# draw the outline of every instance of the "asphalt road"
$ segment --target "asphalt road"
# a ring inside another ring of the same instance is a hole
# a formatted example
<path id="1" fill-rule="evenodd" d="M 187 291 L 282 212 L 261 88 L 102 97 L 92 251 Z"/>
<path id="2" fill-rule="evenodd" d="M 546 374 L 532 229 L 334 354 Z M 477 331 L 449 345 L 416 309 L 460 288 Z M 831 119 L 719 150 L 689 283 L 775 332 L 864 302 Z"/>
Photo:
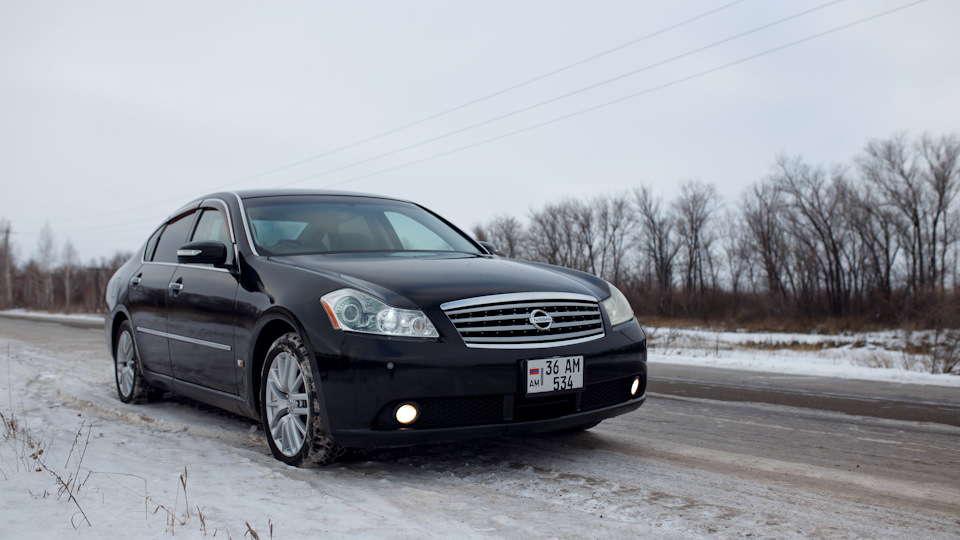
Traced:
<path id="1" fill-rule="evenodd" d="M 937 423 L 960 427 L 960 390 L 955 387 L 945 387 L 818 377 L 660 364 L 653 364 L 650 368 L 651 375 L 648 392 L 665 396 L 679 396 L 733 402 L 753 402 L 838 412 L 854 415 L 905 421 Z"/>
<path id="2" fill-rule="evenodd" d="M 960 427 L 960 392 L 957 388 L 796 375 L 651 363 L 648 392 L 649 396 L 672 396 L 707 399 L 731 402 L 752 402 L 845 413 L 851 415 L 918 422 L 936 423 Z M 0 318 L 60 324 L 76 328 L 102 329 L 102 322 L 79 319 L 0 313 Z"/>
<path id="3" fill-rule="evenodd" d="M 408 488 L 445 493 L 443 504 L 456 506 L 466 519 L 481 519 L 494 509 L 511 518 L 515 508 L 535 512 L 564 505 L 584 511 L 557 518 L 575 536 L 585 536 L 584 515 L 602 518 L 603 536 L 620 536 L 632 530 L 630 524 L 646 524 L 654 533 L 672 525 L 677 535 L 957 538 L 960 534 L 960 392 L 956 388 L 846 380 L 717 369 L 694 368 L 652 363 L 647 403 L 639 411 L 606 421 L 588 432 L 569 435 L 511 438 L 358 453 L 336 467 L 335 477 L 348 485 L 363 475 Z M 0 319 L 0 338 L 19 348 L 40 347 L 69 369 L 70 355 L 110 363 L 98 325 Z M 220 415 L 190 401 L 167 398 L 166 421 L 178 421 L 202 433 L 214 417 L 231 432 L 249 433 L 254 427 L 249 420 Z M 71 375 L 93 390 L 58 390 L 59 400 L 71 392 L 95 392 L 76 401 L 108 418 L 115 399 L 109 395 L 113 381 L 99 381 L 105 372 L 100 368 Z M 237 443 L 221 432 L 225 452 L 245 452 L 272 464 L 264 444 Z M 323 492 L 332 477 L 310 477 L 280 468 L 280 473 Z M 141 408 L 142 414 L 124 421 L 149 423 L 152 409 Z M 513 536 L 526 529 L 495 530 Z M 51 392 L 48 385 L 38 386 L 36 392 Z"/>

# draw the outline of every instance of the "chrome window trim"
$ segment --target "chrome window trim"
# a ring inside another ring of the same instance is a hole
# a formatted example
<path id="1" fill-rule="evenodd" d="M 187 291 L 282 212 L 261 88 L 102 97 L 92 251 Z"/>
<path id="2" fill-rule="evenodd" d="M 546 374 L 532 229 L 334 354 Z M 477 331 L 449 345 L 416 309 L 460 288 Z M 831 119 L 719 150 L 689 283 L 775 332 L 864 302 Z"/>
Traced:
<path id="1" fill-rule="evenodd" d="M 236 237 L 233 227 L 232 214 L 225 200 L 218 198 L 210 198 L 201 200 L 198 209 L 201 215 L 197 219 L 201 218 L 204 208 L 204 203 L 211 201 L 219 203 L 217 206 L 222 208 L 225 213 L 226 224 L 233 250 L 234 260 L 233 264 L 236 268 L 238 273 L 240 268 Z M 203 264 L 187 263 L 178 263 L 178 265 L 188 266 L 192 268 L 207 268 L 218 271 L 223 271 L 228 273 L 232 273 L 229 269 L 212 267 Z M 198 220 L 194 225 L 194 229 L 193 234 L 195 234 L 195 229 L 199 222 Z"/>
<path id="2" fill-rule="evenodd" d="M 199 209 L 202 210 L 204 207 L 204 203 L 211 201 L 215 201 L 219 203 L 226 214 L 226 218 L 228 226 L 227 228 L 230 236 L 231 243 L 235 246 L 236 244 L 236 238 L 232 224 L 232 215 L 228 205 L 223 199 L 217 198 L 202 199 Z"/>
<path id="3" fill-rule="evenodd" d="M 136 330 L 142 333 L 175 340 L 188 343 L 204 346 L 225 351 L 232 351 L 232 346 L 188 337 L 175 334 L 172 334 L 138 326 Z"/>
<path id="4" fill-rule="evenodd" d="M 240 196 L 235 192 L 231 192 L 237 200 L 240 211 L 241 219 L 249 248 L 254 256 L 260 256 L 253 241 L 249 222 L 244 203 Z"/>
<path id="5" fill-rule="evenodd" d="M 203 212 L 205 202 L 217 202 L 216 209 L 220 210 L 224 212 L 228 231 L 233 249 L 235 263 L 238 263 L 238 256 L 236 235 L 234 231 L 233 224 L 232 213 L 226 201 L 220 198 L 215 197 L 200 200 L 197 207 L 192 210 Z M 175 266 L 188 266 L 192 268 L 203 268 L 216 271 L 232 273 L 230 270 L 223 268 L 215 268 L 200 264 L 182 263 L 170 263 L 145 260 L 145 254 L 148 244 L 143 247 L 140 260 L 141 264 L 153 264 Z M 148 237 L 147 242 L 160 229 L 166 226 L 170 220 L 170 217 L 154 229 Z M 194 228 L 191 232 L 191 237 L 195 232 L 196 220 L 199 216 L 194 217 Z M 239 270 L 239 264 L 236 265 Z"/>
<path id="6" fill-rule="evenodd" d="M 181 267 L 186 267 L 226 273 L 233 273 L 228 269 L 202 265 L 198 264 L 176 263 L 172 263 L 148 261 L 144 261 L 142 264 L 160 265 L 164 266 Z"/>
<path id="7" fill-rule="evenodd" d="M 596 303 L 601 301 L 595 297 L 590 295 L 576 293 L 548 292 L 529 292 L 527 293 L 512 293 L 483 296 L 448 302 L 441 304 L 440 308 L 445 311 L 454 310 L 462 308 L 500 303 L 513 302 L 517 302 L 529 300 L 567 300 L 582 301 Z"/>

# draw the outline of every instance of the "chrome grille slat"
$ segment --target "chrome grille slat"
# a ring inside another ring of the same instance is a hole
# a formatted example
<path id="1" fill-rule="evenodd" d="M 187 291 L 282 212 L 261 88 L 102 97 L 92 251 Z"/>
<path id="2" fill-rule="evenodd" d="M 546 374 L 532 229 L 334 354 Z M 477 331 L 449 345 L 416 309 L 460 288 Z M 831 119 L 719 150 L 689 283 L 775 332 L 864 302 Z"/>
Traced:
<path id="1" fill-rule="evenodd" d="M 468 347 L 483 348 L 547 348 L 585 342 L 605 337 L 599 301 L 586 295 L 566 293 L 511 293 L 448 302 L 441 307 Z M 530 320 L 535 310 L 545 312 L 552 320 L 548 328 L 541 320 L 536 327 Z"/>
<path id="2" fill-rule="evenodd" d="M 532 303 L 514 304 L 500 304 L 477 307 L 457 309 L 451 309 L 446 312 L 450 314 L 462 314 L 474 312 L 486 312 L 501 309 L 531 309 L 547 307 L 566 307 L 575 306 L 592 307 L 597 305 L 594 303 L 580 303 L 572 301 L 566 302 Z"/>
<path id="3" fill-rule="evenodd" d="M 493 330 L 502 332 L 503 331 L 509 331 L 530 330 L 531 326 L 529 324 L 523 325 L 499 326 L 489 327 L 491 326 L 463 327 L 457 327 L 461 334 L 465 332 L 487 332 Z M 574 321 L 564 322 L 554 323 L 551 327 L 551 329 L 558 328 L 564 328 L 588 326 L 595 323 L 592 322 Z M 568 336 L 568 334 L 563 334 L 564 336 Z"/>
<path id="4" fill-rule="evenodd" d="M 526 320 L 530 313 L 524 313 L 522 314 L 516 314 L 492 316 L 473 317 L 465 318 L 456 317 L 456 323 L 462 323 L 485 321 L 510 320 Z M 555 317 L 579 316 L 592 315 L 599 316 L 601 312 L 597 311 L 568 311 L 553 313 L 549 313 Z M 456 314 L 448 313 L 452 320 Z"/>
<path id="5" fill-rule="evenodd" d="M 480 337 L 470 338 L 473 342 L 484 343 L 502 342 L 507 343 L 534 343 L 547 342 L 558 337 L 566 339 L 574 339 L 587 336 L 596 333 L 593 331 L 585 331 L 569 334 L 563 334 L 559 336 L 555 335 L 547 335 L 532 337 L 527 336 L 515 337 L 508 337 L 486 338 Z"/>

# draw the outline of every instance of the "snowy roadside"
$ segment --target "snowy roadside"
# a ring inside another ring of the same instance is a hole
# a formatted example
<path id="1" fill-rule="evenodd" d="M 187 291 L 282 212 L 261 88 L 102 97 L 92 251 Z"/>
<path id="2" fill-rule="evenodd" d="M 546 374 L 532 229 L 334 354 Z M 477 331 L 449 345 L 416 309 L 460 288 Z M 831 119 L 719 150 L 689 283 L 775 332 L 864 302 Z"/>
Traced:
<path id="1" fill-rule="evenodd" d="M 776 373 L 940 386 L 960 388 L 960 376 L 928 373 L 919 371 L 924 366 L 922 357 L 899 350 L 905 335 L 895 330 L 850 335 L 777 333 L 717 332 L 707 330 L 645 327 L 650 344 L 649 360 L 654 366 L 658 363 Z M 917 333 L 916 339 L 924 339 L 923 333 Z"/>
<path id="2" fill-rule="evenodd" d="M 677 442 L 669 434 L 703 415 L 704 404 L 692 399 L 650 403 L 639 413 L 613 419 L 587 433 L 563 437 L 518 438 L 377 452 L 315 471 L 285 467 L 270 456 L 257 423 L 176 397 L 137 407 L 116 400 L 111 363 L 99 331 L 0 320 L 0 410 L 4 415 L 4 439 L 0 447 L 0 515 L 4 538 L 154 538 L 183 537 L 258 538 L 304 538 L 322 535 L 363 538 L 598 538 L 648 536 L 688 538 L 762 536 L 783 538 L 813 536 L 852 537 L 954 537 L 955 524 L 935 512 L 919 514 L 899 501 L 893 506 L 844 498 L 819 479 L 836 477 L 835 465 L 794 463 L 789 457 L 754 457 L 703 448 L 703 435 Z M 737 437 L 736 425 L 755 430 L 767 424 L 761 404 L 736 404 L 732 415 L 723 420 L 722 438 Z M 906 425 L 866 419 L 850 436 L 893 443 L 889 431 Z M 791 414 L 788 419 L 830 417 L 829 426 L 840 425 L 829 412 Z M 895 478 L 881 493 L 920 489 Z M 867 486 L 882 481 L 851 472 L 845 473 Z M 792 433 L 774 411 L 776 434 Z M 935 426 L 925 429 L 951 436 L 955 428 Z M 715 437 L 717 419 L 710 418 L 708 432 Z M 823 427 L 804 430 L 810 437 Z M 66 493 L 54 473 L 71 489 Z M 922 492 L 951 487 L 923 487 Z"/>
<path id="3" fill-rule="evenodd" d="M 940 386 L 960 388 L 960 374 L 936 375 L 923 371 L 923 357 L 900 350 L 905 342 L 919 343 L 930 338 L 929 333 L 893 330 L 847 334 L 814 334 L 759 332 L 733 332 L 644 326 L 650 343 L 649 360 L 654 367 L 657 363 L 775 373 Z M 97 328 L 103 325 L 103 316 L 95 314 L 58 314 L 17 309 L 0 311 L 0 316 L 30 320 L 70 323 Z"/>
<path id="4" fill-rule="evenodd" d="M 104 316 L 96 314 L 82 313 L 69 314 L 65 313 L 53 313 L 20 309 L 11 309 L 7 310 L 0 310 L 0 317 L 4 317 L 49 322 L 73 322 L 92 327 L 102 327 L 104 320 Z"/>

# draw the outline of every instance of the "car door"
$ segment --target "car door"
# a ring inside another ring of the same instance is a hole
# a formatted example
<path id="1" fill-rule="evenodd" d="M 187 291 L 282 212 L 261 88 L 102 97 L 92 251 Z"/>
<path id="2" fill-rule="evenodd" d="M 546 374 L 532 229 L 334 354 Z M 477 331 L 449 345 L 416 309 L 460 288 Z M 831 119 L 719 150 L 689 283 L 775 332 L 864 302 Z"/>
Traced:
<path id="1" fill-rule="evenodd" d="M 205 201 L 189 242 L 214 241 L 223 243 L 227 248 L 227 260 L 225 265 L 191 264 L 178 264 L 170 279 L 167 300 L 167 330 L 172 370 L 177 380 L 233 394 L 238 393 L 234 337 L 234 312 L 239 282 L 239 276 L 235 262 L 235 244 L 226 206 L 219 201 Z"/>
<path id="2" fill-rule="evenodd" d="M 177 268 L 176 249 L 184 243 L 193 225 L 197 212 L 193 209 L 172 219 L 154 234 L 148 242 L 143 257 L 143 263 L 129 283 L 128 303 L 133 327 L 136 333 L 136 343 L 142 366 L 146 370 L 154 373 L 168 376 L 173 375 L 169 353 L 167 334 L 167 297 L 173 274 Z"/>

